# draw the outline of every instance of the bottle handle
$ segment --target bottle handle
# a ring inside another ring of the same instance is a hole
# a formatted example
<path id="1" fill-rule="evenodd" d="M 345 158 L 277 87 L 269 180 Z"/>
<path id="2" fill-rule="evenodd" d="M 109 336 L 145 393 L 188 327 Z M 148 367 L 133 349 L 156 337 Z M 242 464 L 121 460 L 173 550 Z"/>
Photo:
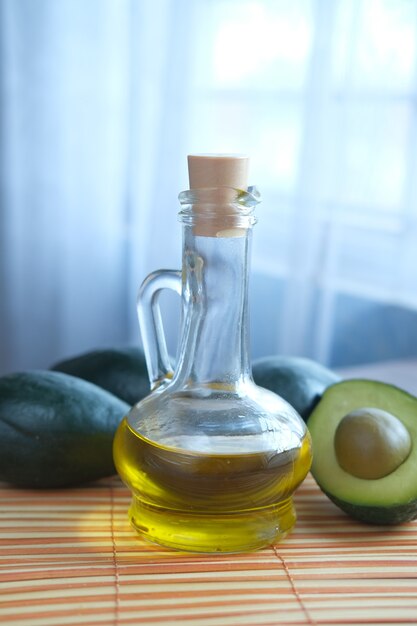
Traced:
<path id="1" fill-rule="evenodd" d="M 169 289 L 181 295 L 182 289 L 182 273 L 178 270 L 158 270 L 148 275 L 143 282 L 139 290 L 137 301 L 137 311 L 150 383 L 152 391 L 163 382 L 167 382 L 174 376 L 168 353 L 162 319 L 159 302 L 159 298 L 162 290 Z"/>

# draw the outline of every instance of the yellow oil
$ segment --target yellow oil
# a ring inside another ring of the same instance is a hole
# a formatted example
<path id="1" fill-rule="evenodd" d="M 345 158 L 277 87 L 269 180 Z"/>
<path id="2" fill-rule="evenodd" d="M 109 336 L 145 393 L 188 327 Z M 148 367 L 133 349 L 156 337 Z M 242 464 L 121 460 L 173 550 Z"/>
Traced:
<path id="1" fill-rule="evenodd" d="M 117 431 L 114 444 L 114 455 L 117 471 L 133 495 L 129 515 L 134 527 L 150 541 L 181 550 L 204 552 L 232 552 L 258 549 L 281 540 L 294 527 L 296 517 L 291 495 L 306 475 L 311 465 L 311 444 L 308 432 L 298 448 L 277 454 L 273 451 L 238 453 L 206 454 L 179 447 L 160 446 L 143 437 L 132 429 L 125 418 Z"/>

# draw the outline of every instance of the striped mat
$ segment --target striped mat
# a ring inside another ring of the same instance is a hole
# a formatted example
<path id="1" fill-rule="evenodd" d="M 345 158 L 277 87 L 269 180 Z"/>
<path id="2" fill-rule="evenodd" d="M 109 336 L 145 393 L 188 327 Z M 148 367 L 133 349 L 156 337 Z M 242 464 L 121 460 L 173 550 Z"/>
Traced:
<path id="1" fill-rule="evenodd" d="M 148 545 L 133 532 L 126 518 L 129 494 L 116 477 L 91 486 L 69 490 L 41 492 L 1 489 L 1 529 L 0 622 L 12 626 L 84 625 L 105 626 L 124 624 L 209 626 L 295 624 L 417 624 L 417 521 L 392 529 L 369 526 L 350 520 L 322 495 L 310 475 L 296 494 L 298 517 L 296 529 L 282 544 L 254 553 L 231 555 L 187 555 Z"/>

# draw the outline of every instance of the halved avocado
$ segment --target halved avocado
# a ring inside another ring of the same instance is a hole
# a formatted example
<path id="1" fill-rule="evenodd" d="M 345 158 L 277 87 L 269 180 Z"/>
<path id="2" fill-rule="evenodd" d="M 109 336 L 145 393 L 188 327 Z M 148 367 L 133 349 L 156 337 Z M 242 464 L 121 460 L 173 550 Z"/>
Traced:
<path id="1" fill-rule="evenodd" d="M 314 458 L 311 471 L 320 488 L 334 503 L 351 516 L 362 521 L 375 524 L 398 524 L 417 518 L 417 398 L 398 387 L 377 381 L 354 379 L 336 383 L 327 389 L 310 417 L 308 424 L 313 443 Z M 361 468 L 361 459 L 369 453 Z M 362 476 L 377 476 L 368 479 Z M 370 417 L 375 423 L 369 424 Z"/>

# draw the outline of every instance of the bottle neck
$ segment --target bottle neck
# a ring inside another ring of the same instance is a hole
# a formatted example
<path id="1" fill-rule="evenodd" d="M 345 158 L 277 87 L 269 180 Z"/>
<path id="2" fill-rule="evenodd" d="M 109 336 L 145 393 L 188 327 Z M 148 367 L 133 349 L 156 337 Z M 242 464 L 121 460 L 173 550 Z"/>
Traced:
<path id="1" fill-rule="evenodd" d="M 181 384 L 204 385 L 219 384 L 219 388 L 234 388 L 241 382 L 250 376 L 250 367 L 248 329 L 248 270 L 251 236 L 251 227 L 225 231 L 215 236 L 201 236 L 193 225 L 185 224 L 183 242 L 183 306 L 181 342 L 176 374 L 176 378 L 181 380 Z"/>

